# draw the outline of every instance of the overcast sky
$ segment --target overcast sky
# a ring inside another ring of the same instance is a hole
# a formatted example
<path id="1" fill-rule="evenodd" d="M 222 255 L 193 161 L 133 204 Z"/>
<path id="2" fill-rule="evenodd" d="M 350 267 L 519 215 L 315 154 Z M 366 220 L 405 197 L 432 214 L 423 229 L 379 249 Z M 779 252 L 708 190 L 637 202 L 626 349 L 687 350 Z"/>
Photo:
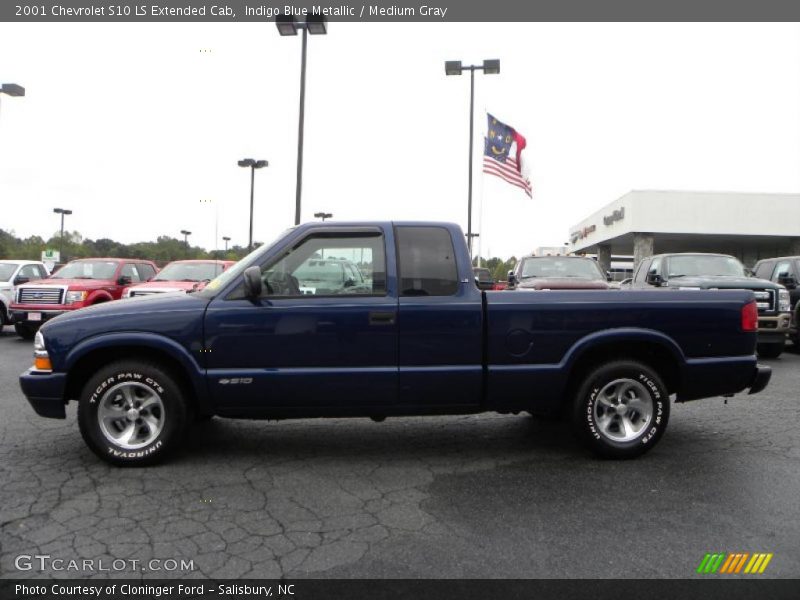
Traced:
<path id="1" fill-rule="evenodd" d="M 339 219 L 407 219 L 456 221 L 466 229 L 469 78 L 444 76 L 443 60 L 501 59 L 501 75 L 476 77 L 475 230 L 482 232 L 483 254 L 507 256 L 567 241 L 569 226 L 633 188 L 800 192 L 800 26 L 791 24 L 333 24 L 327 36 L 309 37 L 303 220 L 324 209 Z M 247 245 L 249 173 L 235 163 L 244 156 L 270 160 L 269 168 L 256 173 L 255 240 L 268 241 L 293 223 L 294 213 L 300 38 L 280 38 L 273 24 L 4 24 L 0 24 L 0 81 L 25 85 L 27 97 L 0 99 L 0 228 L 47 237 L 59 228 L 56 205 L 74 210 L 66 225 L 89 238 L 108 237 L 129 243 L 193 230 L 192 243 L 214 249 L 216 214 L 219 235 Z M 486 108 L 527 137 L 534 196 L 531 201 L 517 188 L 479 173 Z M 482 230 L 478 226 L 481 194 L 484 200 Z"/>

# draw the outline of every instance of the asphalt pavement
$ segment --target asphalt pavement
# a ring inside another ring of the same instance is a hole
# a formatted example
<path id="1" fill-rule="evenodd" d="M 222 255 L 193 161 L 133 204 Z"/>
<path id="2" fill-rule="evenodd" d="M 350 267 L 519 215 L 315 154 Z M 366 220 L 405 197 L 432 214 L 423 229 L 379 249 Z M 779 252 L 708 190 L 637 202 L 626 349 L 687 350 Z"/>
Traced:
<path id="1" fill-rule="evenodd" d="M 462 417 L 394 418 L 379 424 L 363 418 L 269 422 L 214 419 L 193 428 L 183 450 L 161 467 L 119 470 L 103 463 L 84 446 L 76 424 L 74 402 L 68 406 L 66 421 L 39 418 L 20 392 L 16 376 L 31 363 L 31 346 L 6 327 L 0 337 L 0 576 L 8 578 L 55 577 L 389 577 L 516 578 L 561 577 L 613 578 L 691 577 L 707 552 L 766 552 L 775 554 L 763 577 L 800 577 L 800 354 L 790 351 L 772 362 L 773 380 L 762 394 L 674 405 L 668 430 L 658 446 L 642 458 L 621 462 L 597 460 L 578 447 L 566 426 L 540 422 L 526 416 L 483 415 Z M 28 555 L 47 555 L 65 562 L 23 570 Z M 170 561 L 192 560 L 194 564 L 175 569 Z M 72 571 L 69 560 L 82 561 Z"/>

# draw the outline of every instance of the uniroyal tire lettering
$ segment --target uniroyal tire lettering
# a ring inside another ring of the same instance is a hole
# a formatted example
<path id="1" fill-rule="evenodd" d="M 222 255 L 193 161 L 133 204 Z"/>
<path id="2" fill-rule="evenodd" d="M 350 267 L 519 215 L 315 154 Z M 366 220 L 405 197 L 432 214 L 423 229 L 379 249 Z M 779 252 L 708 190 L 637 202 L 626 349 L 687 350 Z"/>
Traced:
<path id="1" fill-rule="evenodd" d="M 116 457 L 125 458 L 141 458 L 150 455 L 161 447 L 163 441 L 159 440 L 156 443 L 149 447 L 141 450 L 133 451 L 121 451 L 116 449 L 112 446 L 107 446 L 108 453 Z"/>

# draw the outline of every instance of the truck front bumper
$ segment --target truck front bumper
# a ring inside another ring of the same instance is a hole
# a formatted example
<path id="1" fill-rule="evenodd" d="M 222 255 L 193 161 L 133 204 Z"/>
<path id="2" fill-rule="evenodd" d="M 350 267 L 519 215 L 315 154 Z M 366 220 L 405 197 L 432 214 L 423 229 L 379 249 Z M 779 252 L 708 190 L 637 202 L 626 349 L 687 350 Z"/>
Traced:
<path id="1" fill-rule="evenodd" d="M 66 374 L 41 371 L 31 368 L 21 374 L 19 380 L 22 391 L 37 414 L 44 417 L 64 419 L 66 417 L 65 404 Z"/>
<path id="2" fill-rule="evenodd" d="M 30 309 L 21 309 L 13 306 L 9 311 L 9 316 L 12 323 L 39 325 L 68 311 L 65 310 L 54 310 L 48 309 L 44 310 Z"/>
<path id="3" fill-rule="evenodd" d="M 785 340 L 786 335 L 790 332 L 791 326 L 791 313 L 784 313 L 774 316 L 759 316 L 758 321 L 758 343 L 777 343 Z"/>
<path id="4" fill-rule="evenodd" d="M 763 390 L 768 384 L 771 378 L 772 371 L 770 366 L 758 365 L 756 367 L 756 372 L 750 385 L 748 394 L 754 394 Z"/>

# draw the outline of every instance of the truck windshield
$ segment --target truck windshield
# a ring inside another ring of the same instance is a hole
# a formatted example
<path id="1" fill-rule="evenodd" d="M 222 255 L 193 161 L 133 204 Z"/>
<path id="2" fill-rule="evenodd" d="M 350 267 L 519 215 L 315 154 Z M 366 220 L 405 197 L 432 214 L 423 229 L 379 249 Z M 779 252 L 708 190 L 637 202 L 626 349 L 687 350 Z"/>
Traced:
<path id="1" fill-rule="evenodd" d="M 88 279 L 107 280 L 112 279 L 117 269 L 118 263 L 113 261 L 76 261 L 68 264 L 57 271 L 52 278 L 77 279 Z"/>
<path id="2" fill-rule="evenodd" d="M 735 258 L 728 256 L 702 255 L 682 255 L 669 257 L 669 278 L 692 276 L 728 276 L 745 277 L 744 266 Z"/>
<path id="3" fill-rule="evenodd" d="M 174 262 L 169 264 L 162 270 L 158 274 L 152 281 L 193 281 L 195 282 L 213 279 L 223 272 L 223 265 L 211 262 L 190 263 L 184 262 Z"/>
<path id="4" fill-rule="evenodd" d="M 289 228 L 280 234 L 274 241 L 269 244 L 262 245 L 255 249 L 234 265 L 229 268 L 207 284 L 205 288 L 193 295 L 208 298 L 212 298 L 231 281 L 240 276 L 247 267 L 255 264 L 254 259 L 258 256 L 262 255 L 267 252 L 295 228 Z"/>
<path id="5" fill-rule="evenodd" d="M 592 259 L 557 257 L 534 257 L 524 259 L 521 272 L 521 279 L 532 278 L 577 278 L 593 280 L 605 280 L 599 268 Z"/>
<path id="6" fill-rule="evenodd" d="M 9 264 L 0 264 L 0 281 L 8 281 L 11 277 L 16 269 L 17 265 Z"/>

